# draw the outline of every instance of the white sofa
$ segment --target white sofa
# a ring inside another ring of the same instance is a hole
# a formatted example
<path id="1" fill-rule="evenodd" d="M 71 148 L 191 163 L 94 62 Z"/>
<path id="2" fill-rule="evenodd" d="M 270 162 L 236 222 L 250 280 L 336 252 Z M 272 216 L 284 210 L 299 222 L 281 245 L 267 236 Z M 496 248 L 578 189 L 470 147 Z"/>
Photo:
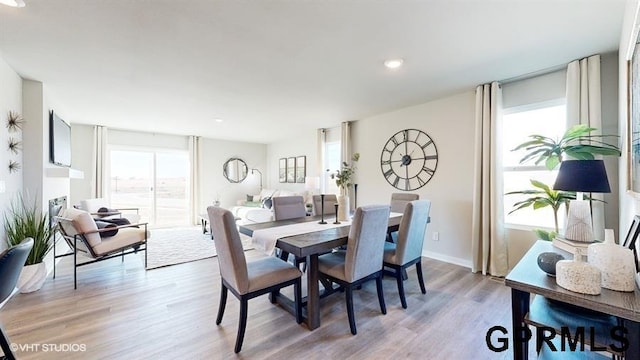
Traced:
<path id="1" fill-rule="evenodd" d="M 306 193 L 296 193 L 286 190 L 268 189 L 264 189 L 257 195 L 253 195 L 253 202 L 243 201 L 238 201 L 238 205 L 232 208 L 231 211 L 233 215 L 241 219 L 236 222 L 239 224 L 243 224 L 263 222 L 273 221 L 273 214 L 272 209 L 265 204 L 265 200 L 275 197 L 282 196 L 290 196 L 299 195 L 306 196 Z"/>

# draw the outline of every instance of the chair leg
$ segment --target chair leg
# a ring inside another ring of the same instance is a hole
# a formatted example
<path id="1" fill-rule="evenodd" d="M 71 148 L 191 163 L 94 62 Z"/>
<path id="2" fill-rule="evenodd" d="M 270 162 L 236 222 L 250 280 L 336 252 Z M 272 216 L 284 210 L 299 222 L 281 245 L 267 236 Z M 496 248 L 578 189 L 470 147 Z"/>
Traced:
<path id="1" fill-rule="evenodd" d="M 124 260 L 124 248 L 121 252 L 121 261 L 123 264 Z"/>
<path id="2" fill-rule="evenodd" d="M 216 321 L 216 325 L 218 325 L 221 323 L 224 313 L 226 305 L 228 291 L 224 283 L 222 285 L 220 298 L 220 302 Z"/>
<path id="3" fill-rule="evenodd" d="M 420 287 L 423 294 L 426 294 L 426 290 L 424 282 L 422 270 L 421 261 L 418 261 L 416 264 L 417 274 Z"/>
<path id="4" fill-rule="evenodd" d="M 7 337 L 5 336 L 4 331 L 0 325 L 0 347 L 1 347 L 4 354 L 4 355 L 5 356 L 0 359 L 14 360 L 16 359 L 11 349 L 10 343 Z"/>
<path id="5" fill-rule="evenodd" d="M 396 268 L 395 271 L 396 278 L 399 296 L 400 296 L 401 303 L 403 308 L 406 309 L 407 307 L 406 299 L 403 285 L 402 270 L 402 268 Z"/>
<path id="6" fill-rule="evenodd" d="M 294 292 L 295 292 L 294 296 L 295 302 L 296 317 L 296 321 L 299 325 L 302 321 L 302 299 L 301 282 L 301 278 L 298 278 L 294 285 Z"/>
<path id="7" fill-rule="evenodd" d="M 380 273 L 376 279 L 376 283 L 378 298 L 382 314 L 386 314 L 387 313 L 386 308 L 383 291 L 382 278 L 382 274 Z"/>
<path id="8" fill-rule="evenodd" d="M 74 242 L 74 251 L 74 289 L 77 289 L 77 242 L 78 241 Z"/>
<path id="9" fill-rule="evenodd" d="M 240 310 L 240 316 L 239 320 L 238 331 L 235 348 L 235 353 L 239 353 L 241 349 L 244 337 L 246 327 L 248 307 L 248 299 L 245 297 L 241 297 L 240 302 L 241 303 Z"/>
<path id="10" fill-rule="evenodd" d="M 347 285 L 346 288 L 346 302 L 349 322 L 350 328 L 352 334 L 356 336 L 357 332 L 355 321 L 353 305 L 353 290 L 351 285 Z"/>

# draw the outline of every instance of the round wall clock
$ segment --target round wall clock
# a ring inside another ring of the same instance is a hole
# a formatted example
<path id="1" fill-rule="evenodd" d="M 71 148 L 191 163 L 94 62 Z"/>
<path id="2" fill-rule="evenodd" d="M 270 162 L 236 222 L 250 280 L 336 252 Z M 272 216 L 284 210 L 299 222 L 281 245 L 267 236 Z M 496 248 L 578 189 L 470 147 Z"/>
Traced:
<path id="1" fill-rule="evenodd" d="M 438 159 L 437 149 L 435 144 L 431 138 L 423 131 L 415 129 L 406 129 L 398 132 L 389 138 L 382 150 L 380 161 L 383 175 L 389 184 L 400 190 L 409 191 L 419 189 L 431 180 L 437 167 Z"/>

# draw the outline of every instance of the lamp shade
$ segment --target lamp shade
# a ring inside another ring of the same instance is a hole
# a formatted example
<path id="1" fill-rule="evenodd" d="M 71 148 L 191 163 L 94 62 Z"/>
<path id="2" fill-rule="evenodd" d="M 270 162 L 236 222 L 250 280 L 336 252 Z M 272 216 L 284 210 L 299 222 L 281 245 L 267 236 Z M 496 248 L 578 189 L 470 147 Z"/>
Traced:
<path id="1" fill-rule="evenodd" d="M 603 160 L 564 160 L 561 164 L 553 189 L 558 190 L 582 192 L 592 192 L 607 193 L 611 192 Z"/>

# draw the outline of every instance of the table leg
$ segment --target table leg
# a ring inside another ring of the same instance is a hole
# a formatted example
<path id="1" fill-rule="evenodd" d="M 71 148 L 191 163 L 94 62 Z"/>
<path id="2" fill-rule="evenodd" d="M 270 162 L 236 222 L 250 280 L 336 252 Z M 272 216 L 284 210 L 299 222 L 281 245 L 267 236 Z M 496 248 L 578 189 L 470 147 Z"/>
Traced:
<path id="1" fill-rule="evenodd" d="M 529 339 L 524 332 L 528 328 L 524 321 L 525 316 L 529 311 L 530 297 L 530 293 L 514 289 L 511 290 L 512 304 L 512 329 L 513 351 L 513 358 L 517 360 L 528 360 L 528 343 Z"/>
<path id="2" fill-rule="evenodd" d="M 629 342 L 629 346 L 625 352 L 625 359 L 631 360 L 631 359 L 635 360 L 640 359 L 640 323 L 627 320 L 624 320 L 623 325 L 627 331 L 626 337 Z"/>
<path id="3" fill-rule="evenodd" d="M 320 326 L 320 309 L 319 304 L 320 300 L 318 279 L 319 281 L 318 270 L 318 254 L 309 255 L 307 270 L 307 319 L 306 319 L 309 330 L 314 330 Z"/>

